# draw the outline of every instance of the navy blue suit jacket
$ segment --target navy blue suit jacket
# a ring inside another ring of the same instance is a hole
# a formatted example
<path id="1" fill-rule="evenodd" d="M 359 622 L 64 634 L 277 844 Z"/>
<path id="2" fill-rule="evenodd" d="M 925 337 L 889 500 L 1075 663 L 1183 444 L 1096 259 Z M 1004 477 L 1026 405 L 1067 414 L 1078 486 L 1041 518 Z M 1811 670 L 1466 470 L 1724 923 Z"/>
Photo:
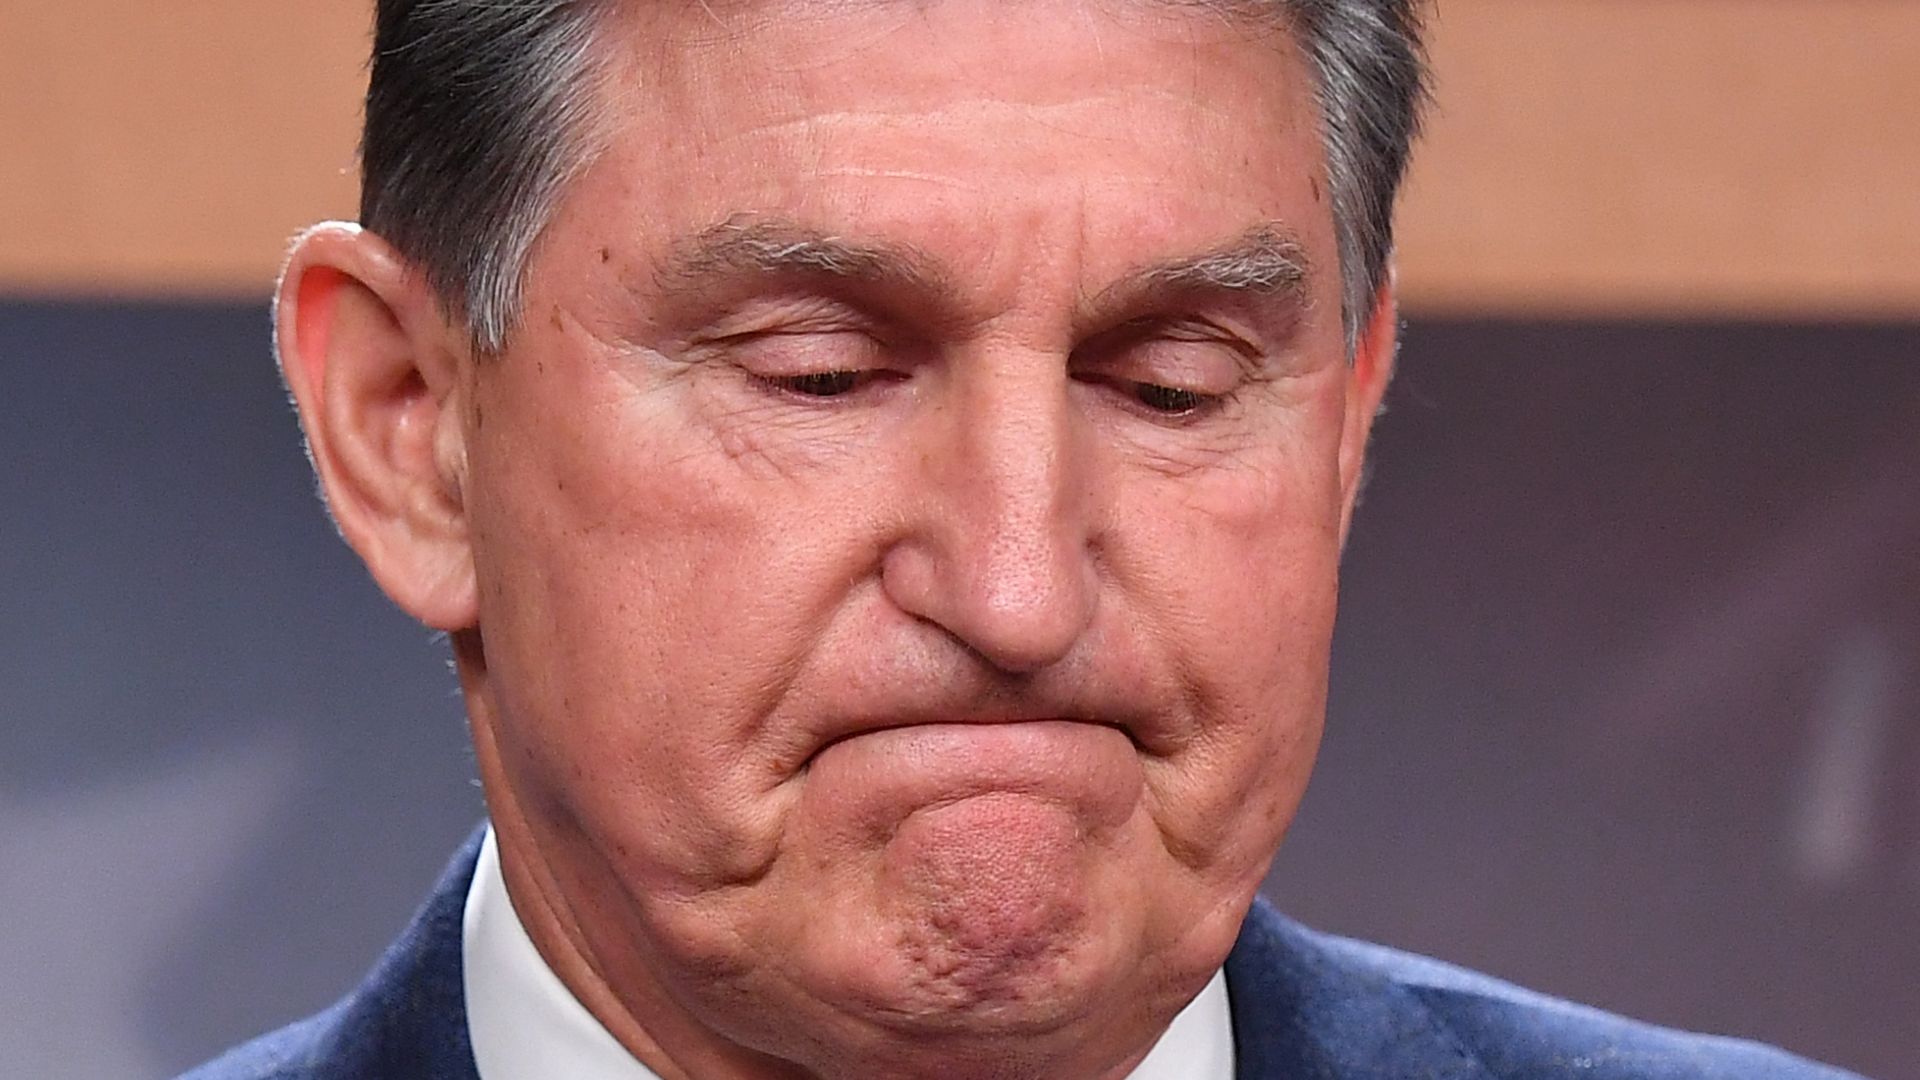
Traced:
<path id="1" fill-rule="evenodd" d="M 1437 961 L 1309 931 L 1260 902 L 1252 909 L 1226 965 L 1240 1080 L 1535 1080 L 1841 1080 L 1851 1076 L 1760 1045 L 1658 1028 L 1532 993 Z M 462 912 L 478 849 L 478 834 L 461 849 L 414 921 L 359 988 L 327 1011 L 239 1048 L 188 1074 L 182 1080 L 477 1080 L 465 1019 L 462 984 Z"/>

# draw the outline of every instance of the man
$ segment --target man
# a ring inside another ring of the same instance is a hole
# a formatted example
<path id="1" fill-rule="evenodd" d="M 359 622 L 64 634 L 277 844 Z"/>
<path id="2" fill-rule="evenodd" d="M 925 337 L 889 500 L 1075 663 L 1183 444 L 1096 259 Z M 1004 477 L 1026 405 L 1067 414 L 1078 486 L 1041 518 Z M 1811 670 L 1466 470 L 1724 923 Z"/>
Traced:
<path id="1" fill-rule="evenodd" d="M 1834 1076 L 1765 1048 L 1667 1033 L 1566 1006 L 1430 962 L 1316 935 L 1250 904 L 1305 786 L 1322 723 L 1339 554 L 1396 343 L 1388 219 L 1422 92 L 1416 14 L 1407 0 L 976 0 L 630 3 L 381 2 L 368 104 L 363 223 L 310 230 L 290 255 L 276 313 L 280 357 L 336 522 L 393 600 L 451 638 L 492 821 L 368 982 L 333 1010 L 209 1065 L 195 1077 L 1532 1077 Z"/>

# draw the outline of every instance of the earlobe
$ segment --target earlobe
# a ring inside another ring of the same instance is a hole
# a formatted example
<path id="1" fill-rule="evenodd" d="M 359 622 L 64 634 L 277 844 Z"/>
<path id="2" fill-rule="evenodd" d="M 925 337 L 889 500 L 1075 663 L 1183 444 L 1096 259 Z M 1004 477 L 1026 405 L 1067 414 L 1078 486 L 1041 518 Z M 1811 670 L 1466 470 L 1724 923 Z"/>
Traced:
<path id="1" fill-rule="evenodd" d="M 387 243 L 354 224 L 330 223 L 310 229 L 296 240 L 281 279 L 275 306 L 276 342 L 282 373 L 297 407 L 312 461 L 336 525 L 389 597 L 420 621 L 441 630 L 463 630 L 477 622 L 477 601 L 463 496 L 465 357 L 427 287 Z"/>
<path id="2" fill-rule="evenodd" d="M 1390 263 L 1353 354 L 1340 457 L 1342 496 L 1340 539 L 1344 547 L 1365 475 L 1371 429 L 1393 375 L 1399 340 L 1396 270 Z"/>

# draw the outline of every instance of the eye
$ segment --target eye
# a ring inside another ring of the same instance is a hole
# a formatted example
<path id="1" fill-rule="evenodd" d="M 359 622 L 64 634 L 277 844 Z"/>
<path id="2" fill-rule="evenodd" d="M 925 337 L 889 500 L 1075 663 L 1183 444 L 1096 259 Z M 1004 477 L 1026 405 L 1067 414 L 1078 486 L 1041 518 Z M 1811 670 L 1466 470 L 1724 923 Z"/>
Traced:
<path id="1" fill-rule="evenodd" d="M 1243 336 L 1200 316 L 1151 314 L 1131 319 L 1089 337 L 1076 348 L 1071 362 L 1076 378 L 1104 385 L 1135 413 L 1156 420 L 1180 422 L 1196 420 L 1228 402 L 1247 377 L 1250 347 Z"/>
<path id="2" fill-rule="evenodd" d="M 731 335 L 723 341 L 733 365 L 766 387 L 789 396 L 811 399 L 828 399 L 852 396 L 893 375 L 892 358 L 884 343 L 862 330 L 834 326 L 817 328 L 792 325 Z"/>
<path id="3" fill-rule="evenodd" d="M 1153 411 L 1171 416 L 1180 416 L 1194 413 L 1211 400 L 1210 396 L 1190 390 L 1143 382 L 1132 384 L 1133 395 L 1138 402 Z"/>
<path id="4" fill-rule="evenodd" d="M 781 376 L 762 376 L 766 381 L 776 387 L 797 394 L 813 397 L 835 397 L 849 393 L 859 388 L 865 380 L 863 372 L 847 370 L 823 371 Z"/>

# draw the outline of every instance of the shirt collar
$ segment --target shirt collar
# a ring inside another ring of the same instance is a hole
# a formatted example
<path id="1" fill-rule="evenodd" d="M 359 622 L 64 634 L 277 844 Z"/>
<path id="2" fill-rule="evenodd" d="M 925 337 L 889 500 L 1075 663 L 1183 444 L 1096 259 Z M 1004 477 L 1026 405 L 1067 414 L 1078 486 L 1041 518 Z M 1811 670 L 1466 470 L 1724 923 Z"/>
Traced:
<path id="1" fill-rule="evenodd" d="M 489 826 L 482 845 L 463 913 L 463 974 L 470 1039 L 480 1080 L 545 1080 L 556 1075 L 578 1080 L 659 1080 L 656 1074 L 632 1056 L 580 1003 L 540 956 L 511 905 L 500 868 L 495 836 Z M 1217 972 L 1198 996 L 1180 1014 L 1128 1080 L 1230 1080 L 1235 1072 L 1229 1001 L 1224 974 Z"/>

